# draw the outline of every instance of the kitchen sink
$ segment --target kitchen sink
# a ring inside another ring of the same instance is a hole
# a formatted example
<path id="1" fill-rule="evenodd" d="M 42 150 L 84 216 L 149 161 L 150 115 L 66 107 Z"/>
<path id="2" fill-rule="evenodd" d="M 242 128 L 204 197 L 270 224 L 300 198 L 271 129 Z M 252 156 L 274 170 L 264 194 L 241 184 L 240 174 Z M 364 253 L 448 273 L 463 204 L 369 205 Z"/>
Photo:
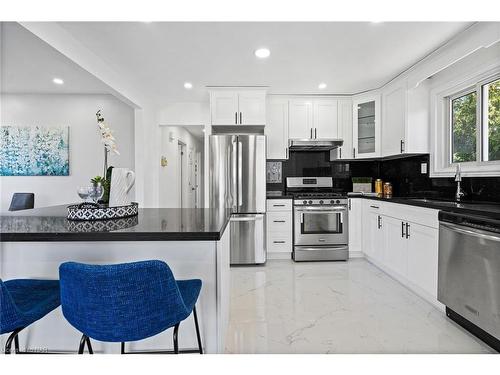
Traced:
<path id="1" fill-rule="evenodd" d="M 428 203 L 439 206 L 448 207 L 464 207 L 463 203 L 451 201 L 438 200 L 434 199 L 424 198 L 410 198 L 407 200 L 411 201 L 424 203 Z"/>

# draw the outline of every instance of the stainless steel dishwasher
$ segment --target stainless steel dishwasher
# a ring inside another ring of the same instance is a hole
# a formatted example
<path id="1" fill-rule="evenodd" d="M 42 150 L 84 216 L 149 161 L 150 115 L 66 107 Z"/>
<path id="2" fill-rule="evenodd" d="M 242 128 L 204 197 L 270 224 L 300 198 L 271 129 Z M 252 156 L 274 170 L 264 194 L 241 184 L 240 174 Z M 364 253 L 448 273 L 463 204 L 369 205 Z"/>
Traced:
<path id="1" fill-rule="evenodd" d="M 487 217 L 445 212 L 440 212 L 439 221 L 438 300 L 446 305 L 447 316 L 477 336 L 498 351 L 500 351 L 500 220 Z"/>

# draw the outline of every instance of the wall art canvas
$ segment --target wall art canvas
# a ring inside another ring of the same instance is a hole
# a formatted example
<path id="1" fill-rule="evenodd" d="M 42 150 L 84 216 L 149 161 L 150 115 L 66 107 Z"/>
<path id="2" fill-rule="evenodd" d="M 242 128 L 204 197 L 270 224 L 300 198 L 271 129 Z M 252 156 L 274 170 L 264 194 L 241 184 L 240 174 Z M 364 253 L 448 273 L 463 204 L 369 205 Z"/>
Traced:
<path id="1" fill-rule="evenodd" d="M 29 127 L 7 126 L 2 126 L 0 129 L 0 176 L 69 176 L 69 127 L 51 127 L 33 126 Z"/>

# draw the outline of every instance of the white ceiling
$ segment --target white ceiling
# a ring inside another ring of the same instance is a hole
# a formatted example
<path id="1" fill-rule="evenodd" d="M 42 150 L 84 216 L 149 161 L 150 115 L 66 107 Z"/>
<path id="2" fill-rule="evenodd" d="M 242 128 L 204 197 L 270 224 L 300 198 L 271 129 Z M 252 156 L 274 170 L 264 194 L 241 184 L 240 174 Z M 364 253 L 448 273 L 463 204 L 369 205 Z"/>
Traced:
<path id="1" fill-rule="evenodd" d="M 1 93 L 47 93 L 51 94 L 84 93 L 110 93 L 109 88 L 99 80 L 17 23 L 3 21 L 2 26 L 1 75 Z M 64 80 L 64 85 L 56 85 L 51 81 L 56 77 Z"/>
<path id="2" fill-rule="evenodd" d="M 208 99 L 206 85 L 265 85 L 270 87 L 270 93 L 310 93 L 349 94 L 376 88 L 381 86 L 468 27 L 471 23 L 459 22 L 419 22 L 397 23 L 343 22 L 313 23 L 245 22 L 234 23 L 152 22 L 62 22 L 62 26 L 119 72 L 131 78 L 136 86 L 161 102 L 170 101 L 196 101 Z M 265 60 L 258 60 L 254 55 L 254 50 L 263 46 L 271 49 L 271 57 Z M 183 88 L 184 81 L 193 82 L 194 88 L 189 91 Z M 326 90 L 318 90 L 319 82 L 325 82 L 328 86 Z"/>
<path id="3" fill-rule="evenodd" d="M 159 104 L 172 101 L 197 101 L 208 100 L 206 85 L 269 85 L 269 93 L 304 94 L 350 94 L 379 87 L 421 59 L 470 25 L 463 22 L 430 22 L 388 23 L 350 22 L 311 23 L 247 22 L 236 23 L 164 22 L 61 22 L 63 27 L 111 66 L 117 73 L 125 75 L 144 94 L 155 98 Z M 2 92 L 67 93 L 109 93 L 108 87 L 96 78 L 16 23 L 3 23 Z M 254 56 L 254 50 L 263 46 L 271 50 L 271 58 L 260 60 Z M 64 86 L 53 85 L 52 80 L 55 76 L 65 80 Z M 193 82 L 193 90 L 185 90 L 182 84 L 187 81 Z M 328 84 L 327 90 L 318 90 L 320 81 Z"/>

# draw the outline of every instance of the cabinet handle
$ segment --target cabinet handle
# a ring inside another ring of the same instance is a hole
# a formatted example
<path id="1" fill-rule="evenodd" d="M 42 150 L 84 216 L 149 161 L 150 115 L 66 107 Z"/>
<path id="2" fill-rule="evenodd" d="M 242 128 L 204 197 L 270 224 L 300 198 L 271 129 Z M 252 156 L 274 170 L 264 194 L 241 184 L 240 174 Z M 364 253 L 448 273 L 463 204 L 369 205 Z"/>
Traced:
<path id="1" fill-rule="evenodd" d="M 342 159 L 342 148 L 339 148 L 339 159 Z"/>
<path id="2" fill-rule="evenodd" d="M 273 207 L 283 207 L 286 205 L 282 204 L 273 204 Z"/>
<path id="3" fill-rule="evenodd" d="M 381 229 L 381 217 L 382 216 L 378 215 L 378 229 Z"/>
<path id="4" fill-rule="evenodd" d="M 401 222 L 402 226 L 402 238 L 406 237 L 405 236 L 405 232 L 404 234 L 405 230 L 405 223 L 403 222 Z"/>
<path id="5" fill-rule="evenodd" d="M 285 241 L 273 241 L 273 243 L 278 243 L 276 244 L 281 243 L 285 243 Z"/>
<path id="6" fill-rule="evenodd" d="M 406 237 L 407 239 L 410 238 L 410 234 L 409 230 L 410 228 L 410 224 L 408 223 L 406 223 Z"/>
<path id="7" fill-rule="evenodd" d="M 242 112 L 240 112 L 240 124 L 242 124 Z"/>
<path id="8" fill-rule="evenodd" d="M 314 137 L 316 140 L 317 136 L 317 130 L 315 127 L 314 132 Z"/>
<path id="9" fill-rule="evenodd" d="M 236 111 L 235 114 L 235 124 L 238 124 L 237 113 Z"/>
<path id="10" fill-rule="evenodd" d="M 312 140 L 313 136 L 313 130 L 311 127 L 310 132 L 310 137 Z"/>
<path id="11" fill-rule="evenodd" d="M 402 140 L 400 142 L 400 152 L 403 153 L 404 151 L 405 142 L 406 141 Z"/>
<path id="12" fill-rule="evenodd" d="M 351 209 L 351 199 L 348 199 L 348 208 L 350 212 Z"/>
<path id="13" fill-rule="evenodd" d="M 274 223 L 285 223 L 285 220 L 273 220 Z"/>
<path id="14" fill-rule="evenodd" d="M 371 208 L 379 209 L 379 206 L 370 205 Z"/>
<path id="15" fill-rule="evenodd" d="M 356 148 L 353 148 L 353 158 L 357 157 L 356 156 Z"/>

